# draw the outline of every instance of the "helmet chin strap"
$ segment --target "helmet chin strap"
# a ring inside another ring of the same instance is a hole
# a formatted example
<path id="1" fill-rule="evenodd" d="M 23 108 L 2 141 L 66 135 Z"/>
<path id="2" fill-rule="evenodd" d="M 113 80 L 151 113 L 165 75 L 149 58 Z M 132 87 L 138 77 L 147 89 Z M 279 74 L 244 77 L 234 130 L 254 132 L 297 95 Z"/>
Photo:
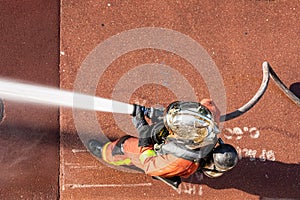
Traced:
<path id="1" fill-rule="evenodd" d="M 223 140 L 220 138 L 218 138 L 218 142 L 221 146 L 221 144 L 225 144 Z"/>
<path id="2" fill-rule="evenodd" d="M 196 143 L 188 145 L 190 144 L 187 144 L 185 145 L 187 148 L 193 150 L 191 149 L 196 149 L 204 147 L 210 145 L 214 145 L 213 141 L 203 141 L 200 143 Z"/>
<path id="3" fill-rule="evenodd" d="M 175 138 L 177 142 L 182 144 L 189 149 L 194 150 L 192 149 L 196 149 L 210 145 L 214 145 L 214 142 L 212 141 L 203 141 L 199 143 L 196 143 L 192 140 L 180 138 L 178 138 L 176 136 L 172 138 Z"/>

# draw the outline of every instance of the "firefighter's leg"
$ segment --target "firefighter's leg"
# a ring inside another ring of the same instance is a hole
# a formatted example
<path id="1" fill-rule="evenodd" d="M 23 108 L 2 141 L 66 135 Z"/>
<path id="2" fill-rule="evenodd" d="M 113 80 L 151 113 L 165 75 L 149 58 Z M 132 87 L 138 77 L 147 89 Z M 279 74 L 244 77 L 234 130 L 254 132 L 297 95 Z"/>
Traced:
<path id="1" fill-rule="evenodd" d="M 137 138 L 130 136 L 124 136 L 119 139 L 113 142 L 109 142 L 101 145 L 98 141 L 92 140 L 89 143 L 89 148 L 91 152 L 92 153 L 96 156 L 100 158 L 107 163 L 114 165 L 121 165 L 124 167 L 128 167 L 135 170 L 139 171 L 144 172 L 141 168 L 142 168 L 139 158 L 140 154 L 140 149 L 138 146 L 138 138 Z"/>
<path id="2" fill-rule="evenodd" d="M 91 153 L 95 156 L 99 158 L 102 158 L 102 149 L 105 144 L 104 142 L 93 139 L 89 141 L 88 144 L 88 148 L 90 152 Z"/>
<path id="3" fill-rule="evenodd" d="M 133 136 L 130 136 L 126 135 L 117 140 L 113 142 L 109 142 L 104 145 L 102 149 L 102 159 L 106 162 L 113 165 L 130 165 L 132 164 L 131 159 L 124 155 L 123 145 L 125 141 L 132 137 Z"/>
<path id="4" fill-rule="evenodd" d="M 156 179 L 161 181 L 170 186 L 174 189 L 177 190 L 182 181 L 180 177 L 179 176 L 169 177 L 169 178 L 158 176 L 152 176 L 153 179 Z"/>

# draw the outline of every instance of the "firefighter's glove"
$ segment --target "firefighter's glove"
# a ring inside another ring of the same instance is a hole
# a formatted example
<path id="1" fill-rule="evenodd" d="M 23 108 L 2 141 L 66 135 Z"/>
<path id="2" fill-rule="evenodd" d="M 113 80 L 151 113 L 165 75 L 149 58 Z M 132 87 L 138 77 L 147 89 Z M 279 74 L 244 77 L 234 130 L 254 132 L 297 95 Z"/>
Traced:
<path id="1" fill-rule="evenodd" d="M 139 136 L 139 141 L 138 146 L 148 146 L 152 144 L 151 133 L 150 127 L 145 119 L 145 117 L 144 113 L 145 107 L 143 106 L 138 105 L 134 104 L 134 110 L 132 114 L 133 118 L 132 119 L 134 125 L 138 132 Z"/>
<path id="2" fill-rule="evenodd" d="M 136 129 L 139 129 L 141 126 L 148 125 L 147 120 L 146 122 L 144 113 L 145 107 L 143 106 L 138 105 L 134 104 L 134 109 L 132 114 L 133 118 L 133 123 Z"/>
<path id="3" fill-rule="evenodd" d="M 164 112 L 164 108 L 155 108 L 151 107 L 150 110 L 149 118 L 150 118 L 152 123 L 156 123 L 162 121 L 163 116 Z"/>
<path id="4" fill-rule="evenodd" d="M 153 141 L 151 137 L 151 130 L 149 125 L 144 125 L 142 126 L 137 129 L 139 137 L 138 146 L 140 147 L 144 147 L 149 146 L 153 144 Z"/>

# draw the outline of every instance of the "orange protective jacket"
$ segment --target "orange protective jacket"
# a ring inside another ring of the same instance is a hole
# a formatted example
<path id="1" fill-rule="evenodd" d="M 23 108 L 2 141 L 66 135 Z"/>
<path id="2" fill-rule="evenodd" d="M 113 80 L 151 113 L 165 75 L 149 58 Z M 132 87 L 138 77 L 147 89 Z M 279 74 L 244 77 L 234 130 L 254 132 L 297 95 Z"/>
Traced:
<path id="1" fill-rule="evenodd" d="M 199 164 L 198 163 L 181 158 L 175 156 L 171 154 L 163 155 L 156 155 L 155 151 L 154 151 L 152 146 L 146 147 L 138 147 L 138 138 L 133 137 L 126 140 L 123 144 L 123 149 L 124 155 L 112 155 L 112 152 L 116 145 L 118 141 L 112 142 L 107 143 L 104 147 L 102 153 L 103 160 L 108 163 L 114 165 L 133 165 L 139 168 L 144 170 L 145 173 L 151 176 L 155 176 L 168 177 L 178 176 L 187 177 L 194 173 L 198 168 Z"/>

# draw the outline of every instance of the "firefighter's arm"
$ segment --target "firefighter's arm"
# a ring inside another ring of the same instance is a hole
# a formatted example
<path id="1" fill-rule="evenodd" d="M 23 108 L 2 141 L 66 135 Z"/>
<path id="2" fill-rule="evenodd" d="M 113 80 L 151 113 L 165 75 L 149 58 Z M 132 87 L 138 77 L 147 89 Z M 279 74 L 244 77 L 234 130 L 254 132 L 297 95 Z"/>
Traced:
<path id="1" fill-rule="evenodd" d="M 150 126 L 149 125 L 145 118 L 144 111 L 143 109 L 146 107 L 142 106 L 139 105 L 135 104 L 134 104 L 134 110 L 132 114 L 133 117 L 132 120 L 133 123 L 138 132 L 138 137 L 139 141 L 138 146 L 141 147 L 145 147 L 151 145 L 152 145 L 151 134 Z"/>
<path id="2" fill-rule="evenodd" d="M 200 102 L 203 106 L 207 107 L 214 116 L 215 120 L 217 123 L 218 125 L 220 121 L 220 111 L 214 102 L 210 99 L 204 99 Z"/>

